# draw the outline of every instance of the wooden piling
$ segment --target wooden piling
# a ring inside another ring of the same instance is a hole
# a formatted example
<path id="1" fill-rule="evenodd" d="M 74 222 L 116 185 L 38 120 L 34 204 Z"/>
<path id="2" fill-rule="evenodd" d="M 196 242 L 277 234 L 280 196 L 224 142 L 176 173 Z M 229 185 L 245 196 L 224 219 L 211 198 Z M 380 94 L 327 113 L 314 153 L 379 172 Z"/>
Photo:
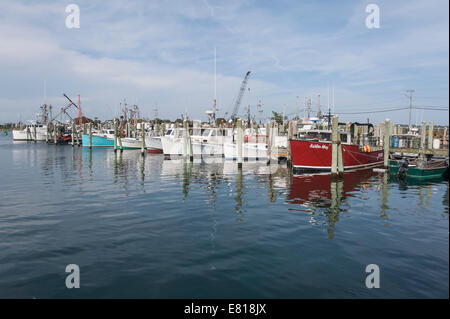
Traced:
<path id="1" fill-rule="evenodd" d="M 428 131 L 428 138 L 427 149 L 433 149 L 433 136 L 434 124 L 433 122 L 429 122 Z"/>
<path id="2" fill-rule="evenodd" d="M 76 137 L 75 128 L 75 124 L 73 121 L 72 126 L 72 132 L 71 137 L 72 135 L 71 144 L 73 148 L 75 144 L 75 135 Z"/>
<path id="3" fill-rule="evenodd" d="M 289 121 L 288 126 L 288 131 L 287 140 L 288 138 L 287 147 L 288 152 L 287 157 L 288 155 L 287 162 L 287 166 L 290 168 L 292 168 L 292 157 L 291 153 L 290 140 L 296 135 L 297 121 Z"/>
<path id="4" fill-rule="evenodd" d="M 114 147 L 114 151 L 116 154 L 117 150 L 117 143 L 118 129 L 118 125 L 116 119 L 114 119 L 114 145 L 113 149 Z"/>
<path id="5" fill-rule="evenodd" d="M 89 142 L 89 149 L 92 149 L 92 124 L 90 121 L 88 125 Z"/>
<path id="6" fill-rule="evenodd" d="M 57 127 L 56 122 L 53 126 L 54 130 L 53 128 L 54 134 L 54 143 L 56 146 L 57 142 Z"/>
<path id="7" fill-rule="evenodd" d="M 417 167 L 420 169 L 424 167 L 425 148 L 426 146 L 426 122 L 424 121 L 422 121 L 421 132 L 421 137 L 419 153 L 417 164 Z"/>
<path id="8" fill-rule="evenodd" d="M 265 128 L 266 126 L 267 144 L 267 165 L 271 164 L 270 163 L 271 157 L 271 148 L 272 141 L 271 137 L 272 133 L 271 126 L 272 128 L 272 123 L 266 123 Z"/>
<path id="9" fill-rule="evenodd" d="M 278 152 L 278 148 L 276 142 L 277 138 L 279 134 L 279 127 L 277 122 L 273 122 L 272 128 L 271 141 L 271 156 L 270 160 L 272 163 L 272 160 L 278 163 L 278 156 L 279 156 Z"/>
<path id="10" fill-rule="evenodd" d="M 243 120 L 239 119 L 237 121 L 237 141 L 236 145 L 237 149 L 237 153 L 238 169 L 242 169 L 243 142 L 243 136 L 242 121 Z"/>
<path id="11" fill-rule="evenodd" d="M 336 179 L 338 172 L 338 121 L 338 117 L 336 114 L 332 119 L 332 164 L 331 169 L 332 179 Z"/>
<path id="12" fill-rule="evenodd" d="M 389 165 L 390 145 L 391 141 L 391 123 L 390 119 L 386 119 L 384 126 L 384 138 L 383 142 L 384 152 L 384 168 L 387 169 L 388 169 Z"/>
<path id="13" fill-rule="evenodd" d="M 143 121 L 141 124 L 141 137 L 142 141 L 140 142 L 142 142 L 141 147 L 141 154 L 144 155 L 145 153 L 145 127 Z"/>
<path id="14" fill-rule="evenodd" d="M 119 148 L 121 153 L 123 152 L 123 148 L 122 144 L 120 131 L 119 131 L 117 136 L 118 140 Z"/>
<path id="15" fill-rule="evenodd" d="M 182 142 L 183 140 L 183 146 L 182 153 L 183 157 L 187 157 L 188 151 L 187 152 L 188 144 L 187 138 L 188 130 L 188 124 L 186 120 L 184 120 L 183 123 L 183 131 L 182 138 L 183 136 Z"/>

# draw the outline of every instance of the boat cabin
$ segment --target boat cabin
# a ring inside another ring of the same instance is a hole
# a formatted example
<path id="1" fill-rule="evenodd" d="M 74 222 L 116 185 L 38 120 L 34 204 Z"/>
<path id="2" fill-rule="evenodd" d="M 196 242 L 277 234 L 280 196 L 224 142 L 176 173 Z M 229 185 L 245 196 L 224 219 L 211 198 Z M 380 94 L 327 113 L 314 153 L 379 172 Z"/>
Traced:
<path id="1" fill-rule="evenodd" d="M 311 130 L 307 131 L 300 131 L 297 136 L 299 140 L 315 141 L 320 142 L 332 142 L 331 138 L 332 132 L 331 130 Z M 341 143 L 346 144 L 350 144 L 351 142 L 351 136 L 349 132 L 341 131 L 340 130 L 340 135 Z"/>

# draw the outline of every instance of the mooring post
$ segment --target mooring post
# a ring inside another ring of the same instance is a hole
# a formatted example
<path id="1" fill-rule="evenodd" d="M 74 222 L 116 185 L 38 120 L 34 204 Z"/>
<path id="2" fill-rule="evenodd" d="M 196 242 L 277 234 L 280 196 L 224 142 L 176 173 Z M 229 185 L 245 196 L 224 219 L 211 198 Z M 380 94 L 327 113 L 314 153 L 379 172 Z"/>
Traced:
<path id="1" fill-rule="evenodd" d="M 343 176 L 344 172 L 343 156 L 342 149 L 342 143 L 339 129 L 339 125 L 338 128 L 336 135 L 337 135 L 337 156 L 338 170 L 338 174 L 341 178 Z"/>
<path id="2" fill-rule="evenodd" d="M 272 128 L 271 143 L 271 156 L 270 160 L 272 163 L 272 160 L 277 162 L 278 164 L 278 156 L 279 156 L 278 152 L 278 148 L 276 143 L 278 135 L 279 135 L 279 127 L 277 122 L 273 122 Z"/>
<path id="3" fill-rule="evenodd" d="M 384 151 L 384 168 L 387 169 L 388 169 L 389 165 L 390 145 L 391 141 L 391 124 L 390 119 L 386 119 L 384 126 L 384 139 L 383 143 Z"/>
<path id="4" fill-rule="evenodd" d="M 117 151 L 117 150 L 118 128 L 117 120 L 115 118 L 114 121 L 114 146 L 113 146 L 115 154 Z"/>
<path id="5" fill-rule="evenodd" d="M 81 125 L 77 133 L 77 138 L 78 146 L 80 147 L 82 144 L 82 130 Z"/>
<path id="6" fill-rule="evenodd" d="M 193 148 L 192 141 L 189 130 L 189 124 L 188 127 L 187 133 L 188 143 L 188 150 L 189 154 L 190 162 L 193 162 Z"/>
<path id="7" fill-rule="evenodd" d="M 338 116 L 334 115 L 332 119 L 332 162 L 331 169 L 332 179 L 336 179 L 338 171 Z"/>
<path id="8" fill-rule="evenodd" d="M 433 136 L 434 124 L 433 122 L 429 122 L 428 131 L 428 140 L 427 149 L 432 149 L 433 147 Z"/>
<path id="9" fill-rule="evenodd" d="M 122 143 L 120 130 L 119 130 L 117 135 L 118 139 L 119 148 L 121 153 L 123 152 L 123 148 Z"/>
<path id="10" fill-rule="evenodd" d="M 418 168 L 420 169 L 424 167 L 425 148 L 426 146 L 426 122 L 424 121 L 422 121 L 421 132 L 421 137 L 419 153 L 417 165 Z"/>
<path id="11" fill-rule="evenodd" d="M 145 129 L 144 122 L 141 122 L 141 137 L 142 141 L 140 142 L 142 142 L 141 147 L 141 154 L 144 155 L 145 153 Z"/>
<path id="12" fill-rule="evenodd" d="M 291 150 L 290 141 L 294 136 L 295 134 L 294 129 L 296 128 L 297 122 L 295 121 L 289 121 L 288 123 L 287 148 L 288 153 L 287 156 L 287 166 L 290 168 L 292 168 L 292 159 Z"/>
<path id="13" fill-rule="evenodd" d="M 55 122 L 54 127 L 54 143 L 56 146 L 57 142 L 57 126 Z"/>
<path id="14" fill-rule="evenodd" d="M 187 121 L 185 120 L 183 120 L 183 135 L 182 133 L 183 140 L 182 138 L 183 144 L 182 143 L 183 147 L 182 152 L 183 157 L 186 157 L 187 155 L 187 136 L 188 132 L 187 125 Z"/>
<path id="15" fill-rule="evenodd" d="M 49 141 L 49 124 L 47 120 L 46 131 L 46 143 L 50 142 Z"/>
<path id="16" fill-rule="evenodd" d="M 89 142 L 89 149 L 92 149 L 92 124 L 90 121 L 88 125 Z"/>
<path id="17" fill-rule="evenodd" d="M 75 124 L 73 121 L 72 125 L 71 144 L 73 148 L 75 144 Z"/>
<path id="18" fill-rule="evenodd" d="M 37 134 L 36 125 L 32 127 L 34 128 L 33 129 L 34 141 L 36 144 L 37 138 Z"/>
<path id="19" fill-rule="evenodd" d="M 239 119 L 237 121 L 237 141 L 236 145 L 237 149 L 237 153 L 238 169 L 242 169 L 242 162 L 243 140 L 242 121 L 243 120 Z"/>

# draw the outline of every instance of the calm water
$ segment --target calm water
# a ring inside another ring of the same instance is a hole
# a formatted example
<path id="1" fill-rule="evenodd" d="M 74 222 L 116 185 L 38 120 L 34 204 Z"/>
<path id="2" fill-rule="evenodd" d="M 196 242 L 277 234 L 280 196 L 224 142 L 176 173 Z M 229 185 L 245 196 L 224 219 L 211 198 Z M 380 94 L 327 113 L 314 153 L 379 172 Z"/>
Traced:
<path id="1" fill-rule="evenodd" d="M 88 150 L 75 147 L 28 143 L 13 144 L 10 136 L 0 136 L 1 177 L 0 192 L 0 297 L 45 298 L 64 297 L 165 298 L 354 298 L 449 297 L 449 181 L 403 185 L 370 171 L 346 174 L 343 182 L 332 185 L 328 175 L 291 177 L 286 168 L 246 162 L 240 174 L 235 163 L 194 164 L 165 160 L 159 155 L 146 155 L 143 160 L 138 152 L 126 151 L 116 156 L 112 150 Z M 365 266 L 376 263 L 381 269 L 380 289 L 366 289 L 365 284 Z M 65 267 L 69 264 L 78 264 L 81 272 L 81 289 L 67 289 Z"/>

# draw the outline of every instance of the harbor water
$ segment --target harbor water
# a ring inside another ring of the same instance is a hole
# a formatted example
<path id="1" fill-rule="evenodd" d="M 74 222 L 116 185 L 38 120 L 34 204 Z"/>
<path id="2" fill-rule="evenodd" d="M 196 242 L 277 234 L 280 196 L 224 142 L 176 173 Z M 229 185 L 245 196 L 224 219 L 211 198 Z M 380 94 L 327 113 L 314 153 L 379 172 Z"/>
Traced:
<path id="1" fill-rule="evenodd" d="M 416 183 L 405 183 L 369 170 L 346 173 L 342 182 L 332 183 L 330 175 L 311 175 L 293 176 L 285 165 L 267 165 L 263 163 L 245 163 L 240 172 L 235 162 L 212 159 L 210 163 L 191 163 L 180 160 L 165 160 L 162 155 L 146 154 L 143 158 L 138 150 L 114 153 L 113 149 L 95 149 L 27 142 L 14 143 L 10 134 L 0 136 L 1 181 L 0 188 L 0 298 L 324 298 L 449 298 L 449 185 L 447 179 Z M 74 263 L 80 268 L 80 289 L 66 288 L 66 267 Z M 366 266 L 376 264 L 380 271 L 380 288 L 366 288 Z"/>

